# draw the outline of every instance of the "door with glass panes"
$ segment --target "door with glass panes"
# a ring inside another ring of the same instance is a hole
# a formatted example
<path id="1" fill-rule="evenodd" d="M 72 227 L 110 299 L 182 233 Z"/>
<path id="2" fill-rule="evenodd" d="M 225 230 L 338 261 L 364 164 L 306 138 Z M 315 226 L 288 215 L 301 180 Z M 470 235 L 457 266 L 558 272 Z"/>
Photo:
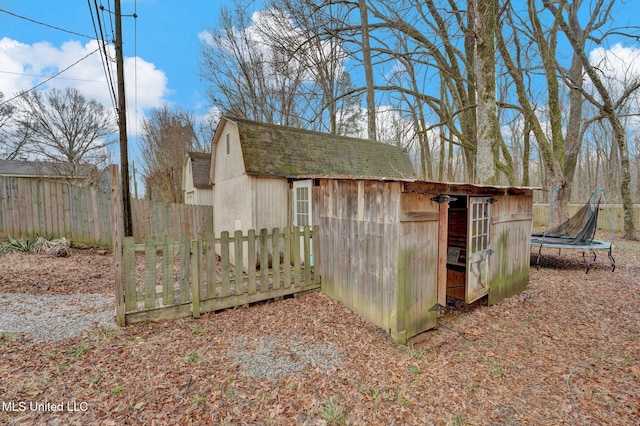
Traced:
<path id="1" fill-rule="evenodd" d="M 491 202 L 493 201 L 491 197 L 468 197 L 468 222 L 467 245 L 467 260 L 466 281 L 465 302 L 470 303 L 484 296 L 489 293 L 488 280 L 488 275 L 490 259 L 493 252 L 491 248 L 491 237 L 490 233 L 491 223 Z"/>
<path id="2" fill-rule="evenodd" d="M 293 181 L 293 225 L 302 228 L 306 226 L 312 227 L 312 202 L 311 198 L 312 190 L 312 180 Z M 302 260 L 304 260 L 304 250 L 303 237 L 300 238 L 300 255 Z"/>

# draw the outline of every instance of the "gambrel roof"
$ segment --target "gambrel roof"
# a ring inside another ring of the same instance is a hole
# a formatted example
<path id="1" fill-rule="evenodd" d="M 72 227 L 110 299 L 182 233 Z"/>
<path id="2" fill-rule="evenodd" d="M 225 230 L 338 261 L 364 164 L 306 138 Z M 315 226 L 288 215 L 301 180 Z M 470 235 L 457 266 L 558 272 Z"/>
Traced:
<path id="1" fill-rule="evenodd" d="M 211 153 L 197 152 L 188 152 L 187 155 L 191 162 L 193 182 L 194 188 L 207 189 L 211 187 L 209 179 L 209 175 L 211 159 Z"/>
<path id="2" fill-rule="evenodd" d="M 239 132 L 245 168 L 248 175 L 296 178 L 328 177 L 409 180 L 415 179 L 416 173 L 408 153 L 400 147 L 374 141 L 312 131 L 228 117 L 221 119 L 220 127 L 227 120 L 237 124 Z"/>

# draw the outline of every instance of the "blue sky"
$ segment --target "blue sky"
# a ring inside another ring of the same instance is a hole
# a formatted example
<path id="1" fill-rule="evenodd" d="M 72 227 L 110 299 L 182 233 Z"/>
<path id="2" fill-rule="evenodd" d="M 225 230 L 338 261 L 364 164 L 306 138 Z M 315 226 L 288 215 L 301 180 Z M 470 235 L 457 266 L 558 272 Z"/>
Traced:
<path id="1" fill-rule="evenodd" d="M 168 104 L 189 110 L 198 116 L 206 114 L 210 106 L 205 87 L 200 81 L 198 63 L 199 49 L 198 34 L 214 27 L 220 7 L 231 1 L 163 0 L 121 0 L 123 15 L 137 14 L 137 19 L 123 16 L 123 35 L 126 72 L 129 133 L 135 154 L 135 133 L 140 131 L 139 123 L 145 111 Z M 47 77 L 67 67 L 96 49 L 95 32 L 89 5 L 94 6 L 94 0 L 0 0 L 0 90 L 7 100 L 19 91 L 28 89 L 44 81 Z M 89 98 L 95 98 L 107 106 L 112 106 L 100 55 L 96 53 L 89 56 L 57 78 L 47 82 L 43 88 L 74 86 Z M 15 15 L 80 34 L 73 34 L 32 22 Z M 108 41 L 115 21 L 105 23 Z M 97 0 L 98 5 L 113 6 L 113 1 Z M 109 20 L 109 14 L 104 13 L 103 17 Z"/>
<path id="2" fill-rule="evenodd" d="M 206 94 L 206 87 L 198 76 L 199 34 L 214 27 L 222 5 L 232 5 L 232 0 L 203 1 L 199 0 L 122 0 L 122 13 L 127 16 L 137 12 L 136 26 L 132 17 L 123 17 L 125 63 L 130 143 L 134 160 L 137 151 L 135 135 L 141 130 L 140 122 L 149 109 L 167 104 L 189 110 L 197 116 L 205 115 L 211 106 Z M 7 100 L 19 91 L 28 89 L 42 82 L 48 77 L 76 62 L 96 49 L 95 34 L 90 7 L 96 2 L 107 7 L 113 4 L 113 0 L 0 0 L 0 90 Z M 112 105 L 100 55 L 97 53 L 90 55 L 57 78 L 47 82 L 43 88 L 75 87 L 88 98 L 96 99 L 108 106 Z M 619 2 L 615 10 L 616 24 L 620 26 L 635 25 L 640 13 L 640 0 Z M 20 16 L 79 34 L 73 34 L 32 22 L 14 15 Z M 105 12 L 107 35 L 109 41 L 113 23 Z"/>

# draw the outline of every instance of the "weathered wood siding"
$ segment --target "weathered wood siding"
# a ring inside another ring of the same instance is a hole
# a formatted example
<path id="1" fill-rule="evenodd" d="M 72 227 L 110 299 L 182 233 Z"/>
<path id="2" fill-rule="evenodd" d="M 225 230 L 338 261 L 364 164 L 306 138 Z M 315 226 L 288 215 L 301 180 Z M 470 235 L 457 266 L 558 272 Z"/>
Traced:
<path id="1" fill-rule="evenodd" d="M 399 270 L 398 279 L 398 317 L 399 321 L 397 325 L 398 335 L 393 337 L 397 341 L 403 343 L 409 338 L 436 326 L 437 318 L 437 310 L 428 310 L 437 304 L 439 211 L 439 204 L 431 200 L 432 195 L 413 193 L 403 193 L 401 198 L 400 229 L 400 247 L 398 257 Z"/>
<path id="2" fill-rule="evenodd" d="M 491 205 L 491 222 L 490 245 L 494 252 L 490 257 L 489 268 L 489 289 L 488 304 L 493 304 L 524 290 L 529 281 L 531 224 L 533 219 L 532 202 L 532 195 L 505 195 L 493 197 L 498 200 Z"/>
<path id="3" fill-rule="evenodd" d="M 0 177 L 0 239 L 45 236 L 64 237 L 76 244 L 108 247 L 112 245 L 111 215 L 111 204 L 110 195 L 94 188 L 78 187 L 62 182 L 54 182 L 41 179 L 8 177 Z M 162 239 L 166 235 L 178 236 L 184 233 L 194 235 L 213 231 L 213 207 L 155 202 L 144 200 L 132 200 L 133 231 L 135 242 L 143 242 L 145 237 L 152 235 Z"/>
<path id="4" fill-rule="evenodd" d="M 319 179 L 319 186 L 313 187 L 313 220 L 319 227 L 320 246 L 322 251 L 321 273 L 323 292 L 344 304 L 369 321 L 388 331 L 398 323 L 397 285 L 400 236 L 399 215 L 402 184 L 397 182 L 361 181 Z"/>
<path id="5" fill-rule="evenodd" d="M 313 209 L 314 223 L 319 225 L 319 234 L 322 259 L 320 268 L 323 292 L 349 307 L 365 319 L 390 332 L 396 342 L 405 343 L 410 337 L 437 326 L 437 306 L 439 291 L 446 304 L 446 248 L 448 239 L 447 210 L 431 199 L 436 195 L 491 196 L 497 200 L 491 207 L 491 253 L 488 275 L 490 304 L 521 291 L 528 284 L 529 248 L 532 215 L 532 191 L 520 188 L 481 187 L 472 185 L 443 184 L 424 182 L 389 182 L 362 180 L 319 179 L 313 191 Z M 468 214 L 467 208 L 461 208 L 461 214 Z M 463 226 L 459 232 L 469 232 Z"/>

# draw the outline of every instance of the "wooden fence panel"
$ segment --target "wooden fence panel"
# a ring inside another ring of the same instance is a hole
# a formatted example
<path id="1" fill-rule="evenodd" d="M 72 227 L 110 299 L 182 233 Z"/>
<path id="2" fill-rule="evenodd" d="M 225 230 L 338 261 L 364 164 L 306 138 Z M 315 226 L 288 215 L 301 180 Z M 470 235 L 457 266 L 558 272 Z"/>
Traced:
<path id="1" fill-rule="evenodd" d="M 257 240 L 255 230 L 250 230 L 246 236 L 240 231 L 235 232 L 232 239 L 226 230 L 217 237 L 212 233 L 194 238 L 184 235 L 179 244 L 171 244 L 171 238 L 167 237 L 162 244 L 156 243 L 153 237 L 148 238 L 146 244 L 134 244 L 132 237 L 124 238 L 125 292 L 124 310 L 127 324 L 147 320 L 159 320 L 190 315 L 198 318 L 201 313 L 214 311 L 320 288 L 320 277 L 313 262 L 311 250 L 319 250 L 317 239 L 318 227 L 305 227 L 302 232 L 274 229 L 270 234 L 267 229 L 260 230 Z M 284 256 L 284 248 L 296 245 L 287 239 L 297 241 L 303 252 L 293 251 L 291 256 Z M 140 283 L 136 283 L 136 260 L 145 270 Z M 246 274 L 243 268 L 244 251 L 248 254 L 253 253 L 253 262 L 248 264 Z M 158 277 L 157 255 L 162 257 L 161 268 L 162 278 Z M 157 290 L 157 282 L 162 282 L 162 292 Z M 177 246 L 180 260 L 174 257 Z M 136 252 L 145 252 L 137 259 Z"/>
<path id="2" fill-rule="evenodd" d="M 0 240 L 5 240 L 9 237 L 20 238 L 43 236 L 64 237 L 71 240 L 74 245 L 112 247 L 111 202 L 109 193 L 104 193 L 98 189 L 73 186 L 67 183 L 31 178 L 0 177 Z M 151 235 L 161 242 L 167 235 L 177 239 L 185 233 L 193 237 L 213 231 L 213 207 L 207 206 L 173 204 L 140 200 L 132 200 L 133 231 L 136 243 L 143 243 L 146 237 Z"/>

